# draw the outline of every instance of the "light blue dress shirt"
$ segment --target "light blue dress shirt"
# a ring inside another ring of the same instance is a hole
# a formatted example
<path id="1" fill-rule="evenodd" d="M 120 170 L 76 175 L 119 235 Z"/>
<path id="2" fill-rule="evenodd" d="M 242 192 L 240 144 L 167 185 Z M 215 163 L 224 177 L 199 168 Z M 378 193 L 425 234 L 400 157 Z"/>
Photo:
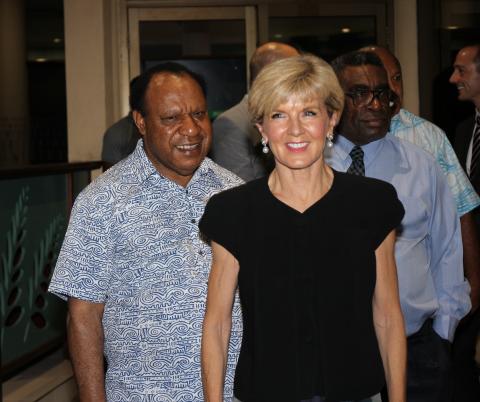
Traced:
<path id="1" fill-rule="evenodd" d="M 426 319 L 433 317 L 433 329 L 443 338 L 452 341 L 459 320 L 467 314 L 471 307 L 469 296 L 470 287 L 463 274 L 463 257 L 460 224 L 455 202 L 444 175 L 431 155 L 414 145 L 390 136 L 386 137 L 363 146 L 366 176 L 384 180 L 394 186 L 405 209 L 405 215 L 397 234 L 395 253 L 398 274 L 400 299 L 405 320 L 407 335 L 412 335 L 420 329 Z M 345 172 L 351 164 L 350 151 L 355 145 L 342 136 L 338 136 L 334 147 L 326 150 L 326 161 L 336 170 Z"/>
<path id="2" fill-rule="evenodd" d="M 210 197 L 218 192 L 243 183 L 239 178 L 208 159 L 204 160 L 185 188 L 160 175 L 147 157 L 141 139 L 132 154 L 114 166 L 87 187 L 77 198 L 65 238 L 50 285 L 49 290 L 64 298 L 71 297 L 92 302 L 105 304 L 103 319 L 104 349 L 108 362 L 106 377 L 106 393 L 108 402 L 121 401 L 203 402 L 200 363 L 200 346 L 208 279 L 211 263 L 211 249 L 199 233 L 198 222 Z M 242 328 L 240 306 L 237 298 L 233 311 L 231 340 L 225 388 L 225 401 L 231 401 L 234 371 L 241 340 Z"/>

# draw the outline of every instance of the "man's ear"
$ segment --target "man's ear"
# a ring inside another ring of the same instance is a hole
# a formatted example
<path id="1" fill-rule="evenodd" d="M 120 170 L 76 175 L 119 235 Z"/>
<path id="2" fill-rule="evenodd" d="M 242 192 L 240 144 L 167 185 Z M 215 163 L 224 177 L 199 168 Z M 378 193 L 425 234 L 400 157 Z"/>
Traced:
<path id="1" fill-rule="evenodd" d="M 138 129 L 141 135 L 144 136 L 146 131 L 145 126 L 145 122 L 144 118 L 141 114 L 141 113 L 135 110 L 132 113 L 132 117 L 134 121 L 134 122 Z"/>

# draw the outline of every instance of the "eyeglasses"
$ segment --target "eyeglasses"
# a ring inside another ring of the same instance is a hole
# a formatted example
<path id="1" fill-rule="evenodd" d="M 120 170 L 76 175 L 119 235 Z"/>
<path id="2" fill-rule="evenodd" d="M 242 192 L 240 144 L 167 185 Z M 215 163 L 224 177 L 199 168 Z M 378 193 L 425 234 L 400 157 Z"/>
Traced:
<path id="1" fill-rule="evenodd" d="M 372 90 L 368 89 L 358 89 L 344 93 L 352 99 L 354 106 L 360 107 L 361 106 L 366 106 L 370 105 L 372 101 L 376 98 L 383 104 L 388 104 L 392 99 L 392 91 L 388 88 L 381 88 Z"/>

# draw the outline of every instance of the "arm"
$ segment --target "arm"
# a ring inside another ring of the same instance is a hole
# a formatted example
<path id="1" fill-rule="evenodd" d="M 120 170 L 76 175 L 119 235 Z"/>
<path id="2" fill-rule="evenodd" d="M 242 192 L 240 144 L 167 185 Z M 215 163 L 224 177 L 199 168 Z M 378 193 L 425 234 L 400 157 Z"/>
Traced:
<path id="1" fill-rule="evenodd" d="M 223 402 L 224 381 L 227 361 L 228 344 L 230 335 L 232 310 L 239 268 L 238 262 L 233 255 L 220 245 L 212 241 L 212 247 L 213 261 L 209 279 L 206 311 L 203 326 L 202 347 L 201 354 L 202 376 L 205 402 Z"/>
<path id="2" fill-rule="evenodd" d="M 432 132 L 430 133 L 430 138 L 438 137 L 442 145 L 438 150 L 436 156 L 437 160 L 448 179 L 448 183 L 455 199 L 458 213 L 460 217 L 461 231 L 463 246 L 463 253 L 464 275 L 469 281 L 471 288 L 470 298 L 472 305 L 472 312 L 476 310 L 480 302 L 480 243 L 473 218 L 472 211 L 479 203 L 479 200 L 472 185 L 465 174 L 461 165 L 451 145 L 444 132 L 436 126 L 432 125 Z"/>
<path id="3" fill-rule="evenodd" d="M 389 402 L 406 402 L 406 338 L 403 318 L 400 306 L 396 267 L 394 256 L 395 232 L 391 231 L 375 252 L 376 258 L 376 271 L 377 279 L 373 299 L 373 316 L 375 329 L 386 377 L 389 398 Z"/>
<path id="4" fill-rule="evenodd" d="M 74 298 L 69 298 L 68 304 L 69 308 L 69 316 L 67 322 L 67 329 L 69 350 L 79 391 L 80 402 L 99 402 L 106 401 L 103 344 L 104 337 L 103 333 L 102 320 L 104 308 L 104 303 L 93 303 Z"/>
<path id="5" fill-rule="evenodd" d="M 430 267 L 435 291 L 438 301 L 438 309 L 434 317 L 433 329 L 442 338 L 452 342 L 458 322 L 468 313 L 471 307 L 469 294 L 470 288 L 464 277 L 463 266 L 463 250 L 459 218 L 454 200 L 445 177 L 438 167 L 434 164 L 431 179 L 432 187 L 429 225 L 428 229 L 429 235 L 427 239 L 430 258 Z"/>
<path id="6" fill-rule="evenodd" d="M 472 306 L 471 312 L 476 311 L 480 303 L 480 242 L 473 217 L 472 212 L 468 212 L 460 218 L 463 247 L 464 257 L 463 255 L 464 269 L 464 276 L 468 279 L 471 289 L 470 297 Z"/>

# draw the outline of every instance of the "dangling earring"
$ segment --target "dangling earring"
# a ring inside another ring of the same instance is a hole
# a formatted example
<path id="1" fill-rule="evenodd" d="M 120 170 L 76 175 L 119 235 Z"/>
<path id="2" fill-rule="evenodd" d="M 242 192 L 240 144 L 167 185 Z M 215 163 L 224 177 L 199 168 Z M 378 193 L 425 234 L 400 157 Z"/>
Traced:
<path id="1" fill-rule="evenodd" d="M 269 152 L 269 149 L 267 145 L 267 140 L 263 137 L 262 136 L 261 143 L 263 146 L 262 151 L 265 155 L 266 154 Z"/>
<path id="2" fill-rule="evenodd" d="M 329 132 L 331 133 L 328 133 L 326 137 L 327 137 L 327 147 L 330 148 L 333 146 L 333 132 Z"/>

